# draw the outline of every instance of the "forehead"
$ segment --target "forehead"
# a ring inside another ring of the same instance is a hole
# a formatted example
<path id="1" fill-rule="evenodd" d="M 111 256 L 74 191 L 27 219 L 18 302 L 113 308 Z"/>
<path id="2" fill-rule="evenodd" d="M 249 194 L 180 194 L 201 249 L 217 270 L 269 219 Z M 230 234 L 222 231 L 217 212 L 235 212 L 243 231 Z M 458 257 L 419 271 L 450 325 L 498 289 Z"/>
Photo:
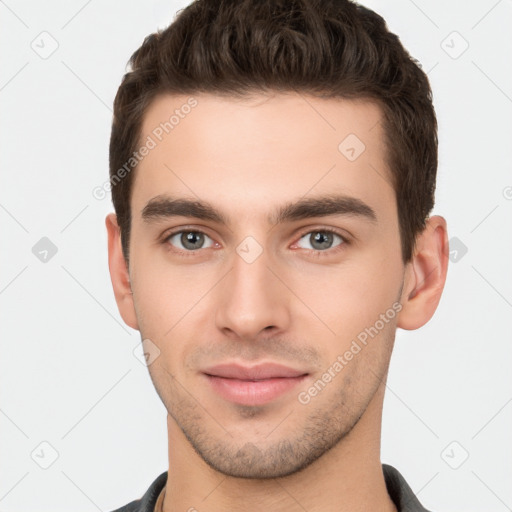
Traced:
<path id="1" fill-rule="evenodd" d="M 150 135 L 159 143 L 168 143 L 181 137 L 201 139 L 203 150 L 218 150 L 219 154 L 229 148 L 244 150 L 263 142 L 268 152 L 276 151 L 277 147 L 287 149 L 291 146 L 296 152 L 300 150 L 299 143 L 306 144 L 305 148 L 318 147 L 319 139 L 323 139 L 325 146 L 340 152 L 338 145 L 346 135 L 353 135 L 352 141 L 357 142 L 356 136 L 366 146 L 371 143 L 370 152 L 382 136 L 382 110 L 376 101 L 363 99 L 318 98 L 295 92 L 285 93 L 252 94 L 243 98 L 228 97 L 211 94 L 181 95 L 159 95 L 150 105 L 144 115 L 141 132 L 142 137 Z M 362 150 L 362 146 L 356 143 L 356 151 Z M 349 160 L 355 156 L 345 153 Z M 231 139 L 226 139 L 226 135 L 231 135 Z"/>
<path id="2" fill-rule="evenodd" d="M 262 201 L 280 203 L 315 192 L 335 192 L 362 197 L 375 203 L 395 200 L 386 159 L 382 112 L 377 103 L 366 100 L 326 99 L 295 93 L 256 94 L 243 99 L 201 93 L 193 95 L 163 95 L 155 99 L 144 116 L 139 145 L 151 147 L 137 165 L 132 199 L 134 212 L 141 212 L 146 201 L 160 194 L 208 199 L 212 203 L 251 212 L 262 207 Z"/>

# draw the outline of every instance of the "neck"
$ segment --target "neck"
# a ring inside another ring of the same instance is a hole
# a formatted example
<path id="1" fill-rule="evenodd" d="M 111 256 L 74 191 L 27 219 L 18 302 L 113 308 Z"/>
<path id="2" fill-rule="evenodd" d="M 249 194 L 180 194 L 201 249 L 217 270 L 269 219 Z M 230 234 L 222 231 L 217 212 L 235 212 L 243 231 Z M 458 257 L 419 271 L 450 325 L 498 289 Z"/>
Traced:
<path id="1" fill-rule="evenodd" d="M 237 478 L 224 475 L 209 467 L 194 450 L 172 418 L 168 415 L 169 445 L 169 468 L 163 508 L 164 512 L 187 511 L 223 512 L 227 510 L 245 510 L 249 503 L 251 512 L 262 512 L 270 510 L 277 512 L 351 512 L 367 510 L 378 510 L 382 512 L 396 512 L 396 508 L 388 494 L 380 460 L 380 440 L 382 405 L 385 383 L 383 382 L 363 415 L 348 435 L 333 448 L 303 470 L 285 477 L 264 480 Z"/>

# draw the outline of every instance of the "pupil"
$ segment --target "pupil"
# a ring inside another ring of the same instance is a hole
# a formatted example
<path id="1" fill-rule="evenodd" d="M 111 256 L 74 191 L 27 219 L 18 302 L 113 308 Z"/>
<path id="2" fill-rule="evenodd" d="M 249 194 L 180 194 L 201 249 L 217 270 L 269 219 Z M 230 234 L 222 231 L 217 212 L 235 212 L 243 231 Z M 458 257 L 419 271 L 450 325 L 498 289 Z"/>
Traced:
<path id="1" fill-rule="evenodd" d="M 202 244 L 203 240 L 203 236 L 201 233 L 193 232 L 189 232 L 187 233 L 183 233 L 181 239 L 182 243 L 185 248 L 194 249 L 200 248 Z"/>
<path id="2" fill-rule="evenodd" d="M 318 249 L 328 249 L 332 242 L 332 235 L 328 233 L 318 232 L 316 233 L 315 233 L 313 237 L 312 246 Z"/>

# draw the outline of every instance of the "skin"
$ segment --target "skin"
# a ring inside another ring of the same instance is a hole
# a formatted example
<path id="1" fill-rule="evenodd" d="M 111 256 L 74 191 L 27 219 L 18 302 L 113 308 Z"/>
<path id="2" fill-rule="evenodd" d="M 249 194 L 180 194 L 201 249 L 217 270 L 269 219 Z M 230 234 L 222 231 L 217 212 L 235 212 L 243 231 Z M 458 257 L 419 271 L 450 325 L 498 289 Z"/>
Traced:
<path id="1" fill-rule="evenodd" d="M 122 255 L 119 230 L 114 213 L 107 216 L 109 266 L 117 304 L 124 321 L 161 351 L 148 367 L 153 383 L 167 410 L 169 471 L 164 503 L 164 511 L 196 510 L 212 512 L 230 510 L 272 511 L 320 511 L 396 510 L 386 490 L 380 459 L 381 418 L 386 379 L 396 328 L 417 329 L 431 319 L 440 299 L 447 272 L 447 236 L 445 219 L 433 215 L 418 238 L 412 261 L 404 265 L 401 256 L 397 206 L 386 162 L 381 109 L 371 101 L 322 99 L 291 93 L 276 93 L 239 100 L 206 94 L 194 95 L 199 104 L 138 164 L 133 190 L 129 269 Z M 277 362 L 309 374 L 301 385 L 261 406 L 240 406 L 224 399 L 212 389 L 202 372 L 207 366 L 233 361 L 248 366 L 263 362 Z M 377 219 L 351 214 L 318 216 L 272 224 L 268 218 L 285 204 L 333 193 L 359 199 L 374 210 Z M 186 216 L 142 220 L 142 210 L 151 199 L 162 195 L 208 202 L 228 220 L 227 224 Z M 371 326 L 399 300 L 402 309 L 343 368 L 307 405 L 298 401 L 298 393 L 309 389 L 349 347 L 358 334 Z M 141 134 L 142 141 L 177 108 L 186 103 L 188 97 L 164 95 L 154 101 L 146 113 Z M 352 132 L 365 144 L 365 151 L 351 162 L 337 149 L 341 141 Z M 204 247 L 191 250 L 180 244 L 180 236 L 165 238 L 179 229 L 206 233 Z M 250 235 L 263 252 L 250 264 L 235 250 Z M 310 236 L 324 229 L 335 229 L 345 240 L 333 236 L 332 245 L 319 249 Z"/>

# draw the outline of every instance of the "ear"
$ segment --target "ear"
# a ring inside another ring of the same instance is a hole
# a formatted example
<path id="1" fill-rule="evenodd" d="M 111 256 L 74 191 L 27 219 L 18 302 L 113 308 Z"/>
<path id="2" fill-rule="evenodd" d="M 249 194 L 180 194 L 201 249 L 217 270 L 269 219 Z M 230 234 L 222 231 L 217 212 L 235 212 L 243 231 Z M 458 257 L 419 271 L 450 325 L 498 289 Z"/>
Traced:
<path id="1" fill-rule="evenodd" d="M 439 303 L 446 279 L 448 264 L 449 249 L 446 222 L 442 216 L 434 216 L 428 219 L 425 229 L 418 235 L 413 256 L 406 266 L 404 284 L 401 297 L 402 309 L 399 313 L 397 326 L 403 329 L 410 330 L 416 329 L 427 323 L 433 315 Z"/>
<path id="2" fill-rule="evenodd" d="M 126 324 L 134 329 L 139 329 L 136 315 L 131 287 L 129 272 L 122 250 L 120 230 L 117 221 L 117 216 L 113 213 L 109 213 L 105 220 L 108 237 L 108 255 L 109 269 L 115 297 L 120 314 Z"/>

